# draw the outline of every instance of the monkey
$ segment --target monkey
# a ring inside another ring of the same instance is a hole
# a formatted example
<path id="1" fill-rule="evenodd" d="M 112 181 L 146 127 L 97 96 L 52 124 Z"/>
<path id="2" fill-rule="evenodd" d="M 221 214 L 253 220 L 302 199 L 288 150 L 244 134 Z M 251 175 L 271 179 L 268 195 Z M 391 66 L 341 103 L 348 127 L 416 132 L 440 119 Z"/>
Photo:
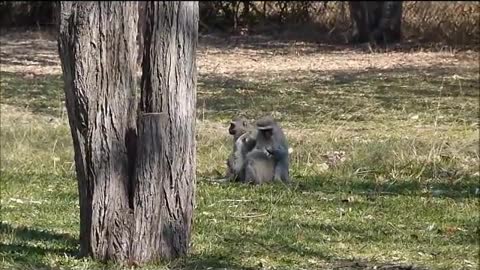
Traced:
<path id="1" fill-rule="evenodd" d="M 289 172 L 289 160 L 288 143 L 285 135 L 281 127 L 275 122 L 273 118 L 269 117 L 262 118 L 257 123 L 258 130 L 261 131 L 263 136 L 256 138 L 265 139 L 265 141 L 260 141 L 260 144 L 256 147 L 260 149 L 262 148 L 261 142 L 265 142 L 265 149 L 268 154 L 266 155 L 272 158 L 275 163 L 274 168 L 274 175 L 273 180 L 277 182 L 281 181 L 282 182 L 287 183 L 290 181 Z"/>
<path id="2" fill-rule="evenodd" d="M 235 143 L 238 138 L 245 133 L 252 129 L 251 125 L 248 121 L 246 117 L 242 116 L 237 116 L 231 120 L 230 125 L 228 129 L 229 134 L 234 136 L 233 137 L 233 142 Z"/>
<path id="3" fill-rule="evenodd" d="M 245 182 L 245 162 L 247 153 L 251 151 L 254 148 L 256 139 L 256 131 L 248 121 L 245 117 L 241 116 L 233 119 L 230 123 L 229 130 L 228 128 L 229 134 L 233 136 L 233 151 L 229 156 L 227 160 L 227 166 L 226 179 L 232 181 L 236 181 Z"/>
<path id="4" fill-rule="evenodd" d="M 282 129 L 271 116 L 266 116 L 256 120 L 256 131 L 257 129 L 255 147 L 246 155 L 245 176 L 246 180 L 254 183 L 255 184 L 260 184 L 273 181 L 277 182 L 290 183 L 289 170 L 289 164 L 288 143 Z"/>

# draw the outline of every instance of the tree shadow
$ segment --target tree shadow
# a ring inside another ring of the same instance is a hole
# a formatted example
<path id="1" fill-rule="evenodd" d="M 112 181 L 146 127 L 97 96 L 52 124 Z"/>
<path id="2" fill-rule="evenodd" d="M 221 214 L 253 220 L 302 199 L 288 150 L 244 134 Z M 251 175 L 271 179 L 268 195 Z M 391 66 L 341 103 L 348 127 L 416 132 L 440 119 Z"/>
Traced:
<path id="1" fill-rule="evenodd" d="M 207 269 L 211 268 L 216 269 L 220 268 L 235 269 L 262 269 L 264 267 L 260 261 L 257 266 L 246 262 L 242 259 L 262 254 L 267 254 L 272 257 L 285 258 L 294 255 L 308 256 L 326 260 L 334 259 L 327 250 L 316 250 L 307 248 L 305 244 L 297 241 L 293 238 L 282 237 L 282 239 L 272 239 L 268 231 L 263 230 L 260 228 L 254 232 L 241 232 L 236 228 L 224 228 L 227 230 L 218 233 L 220 243 L 213 253 L 205 254 L 194 254 L 185 260 L 180 264 L 187 269 Z"/>
<path id="2" fill-rule="evenodd" d="M 13 58 L 8 57 L 8 55 L 4 53 L 0 53 L 0 58 L 2 58 L 2 60 L 0 64 L 5 65 L 24 65 L 26 61 L 27 62 L 30 62 L 37 66 L 41 67 L 50 66 L 58 66 L 59 64 L 57 61 L 46 58 L 28 56 L 28 54 L 21 53 L 19 57 Z"/>
<path id="3" fill-rule="evenodd" d="M 338 33 L 333 35 L 324 30 L 320 24 L 314 23 L 309 23 L 308 26 L 304 25 L 297 25 L 285 26 L 283 30 L 279 29 L 275 30 L 258 31 L 248 35 L 237 35 L 215 31 L 199 34 L 199 43 L 200 47 L 214 48 L 220 50 L 243 49 L 253 50 L 258 54 L 262 55 L 280 54 L 280 55 L 288 53 L 295 45 L 300 45 L 302 54 L 308 55 L 320 53 L 325 54 L 330 54 L 336 51 L 349 50 L 347 51 L 366 53 L 379 53 L 402 52 L 406 53 L 414 51 L 436 52 L 448 50 L 463 51 L 473 50 L 478 52 L 478 47 L 474 44 L 449 44 L 442 42 L 423 42 L 419 40 L 405 40 L 390 44 L 386 44 L 372 45 L 368 43 L 364 43 L 356 44 L 348 43 L 347 39 Z"/>
<path id="4" fill-rule="evenodd" d="M 183 269 L 241 269 L 252 270 L 258 268 L 252 267 L 247 267 L 240 263 L 235 262 L 233 257 L 222 255 L 216 255 L 214 254 L 208 255 L 191 255 L 185 259 L 181 259 L 175 262 L 174 268 Z"/>
<path id="5" fill-rule="evenodd" d="M 32 78 L 27 78 L 19 74 L 11 72 L 6 72 L 2 71 L 0 74 L 1 78 L 1 86 L 2 103 L 11 105 L 24 107 L 35 113 L 41 113 L 47 115 L 58 117 L 64 109 L 64 103 L 63 82 L 60 75 L 43 75 Z"/>
<path id="6" fill-rule="evenodd" d="M 329 54 L 335 51 L 344 50 L 349 50 L 362 52 L 367 50 L 365 46 L 356 46 L 340 43 L 326 43 L 313 39 L 306 39 L 287 37 L 289 38 L 282 37 L 270 36 L 267 34 L 262 34 L 243 36 L 237 36 L 217 33 L 215 34 L 209 34 L 199 35 L 199 42 L 200 48 L 205 48 L 221 50 L 245 49 L 254 51 L 256 55 L 270 55 L 274 54 L 279 55 L 286 55 L 294 49 L 301 50 L 302 54 L 308 55 L 318 53 L 322 53 Z"/>
<path id="7" fill-rule="evenodd" d="M 2 222 L 0 225 L 0 235 L 4 235 L 3 239 L 14 239 L 10 241 L 3 240 L 0 244 L 0 253 L 5 261 L 11 261 L 15 265 L 21 268 L 27 269 L 29 268 L 54 269 L 42 263 L 41 262 L 42 258 L 50 254 L 55 254 L 59 256 L 67 255 L 76 257 L 78 254 L 78 240 L 69 234 L 62 234 L 34 228 L 30 228 L 23 226 L 19 227 L 15 227 L 9 224 Z M 34 244 L 31 242 L 36 242 L 39 244 Z"/>
<path id="8" fill-rule="evenodd" d="M 259 113 L 278 111 L 285 114 L 308 115 L 321 115 L 327 113 L 336 121 L 343 114 L 335 112 L 337 108 L 348 108 L 352 114 L 359 114 L 349 120 L 356 121 L 365 120 L 362 111 L 365 106 L 352 104 L 352 98 L 361 97 L 360 99 L 378 102 L 376 107 L 400 111 L 408 109 L 415 113 L 426 109 L 430 103 L 421 101 L 421 98 L 450 97 L 478 97 L 478 89 L 480 85 L 478 79 L 445 80 L 444 77 L 462 73 L 466 71 L 475 72 L 474 67 L 461 69 L 446 65 L 439 67 L 418 68 L 412 67 L 385 69 L 371 69 L 357 72 L 347 69 L 320 71 L 284 71 L 275 73 L 276 78 L 272 81 L 272 72 L 264 72 L 254 69 L 252 75 L 238 73 L 224 75 L 213 72 L 199 75 L 197 111 L 205 111 L 207 117 L 220 118 L 228 118 L 240 110 L 253 114 L 258 109 Z M 29 107 L 35 112 L 58 115 L 63 108 L 63 82 L 60 75 L 47 75 L 29 79 L 17 73 L 2 72 L 2 103 Z M 298 44 L 267 36 L 231 37 L 226 41 L 225 36 L 213 35 L 200 36 L 200 45 L 209 48 L 243 48 L 270 55 L 275 54 L 291 53 L 291 49 L 298 49 L 307 54 L 317 52 L 338 54 L 339 50 L 348 51 L 356 50 L 356 47 L 345 45 L 335 45 L 320 43 Z M 18 36 L 12 35 L 12 47 L 28 50 L 16 54 L 24 60 L 11 59 L 11 51 L 1 52 L 2 63 L 21 64 L 22 60 L 36 61 L 40 67 L 54 65 L 58 56 L 53 51 L 55 42 L 52 37 L 47 37 L 48 43 L 40 43 L 29 41 L 30 35 Z M 430 85 L 428 89 L 424 87 L 418 87 L 418 83 L 427 80 Z M 307 100 L 318 101 L 307 106 L 301 105 Z M 292 75 L 298 75 L 303 79 L 291 80 Z M 255 76 L 258 80 L 250 81 L 248 76 Z M 447 110 L 456 110 L 456 104 Z M 25 46 L 16 43 L 26 42 Z M 41 55 L 34 51 L 41 50 Z M 296 91 L 287 91 L 292 88 Z"/>
<path id="9" fill-rule="evenodd" d="M 12 31 L 8 31 L 2 36 L 1 43 L 2 49 L 0 53 L 1 65 L 23 65 L 43 67 L 58 66 L 60 63 L 56 49 L 56 43 L 55 36 L 50 33 L 43 31 L 27 31 L 20 29 L 16 29 Z"/>
<path id="10" fill-rule="evenodd" d="M 14 227 L 12 225 L 2 222 L 0 224 L 0 233 L 5 234 L 14 234 L 15 238 L 23 241 L 27 240 L 46 241 L 61 242 L 66 244 L 70 246 L 78 245 L 78 239 L 69 234 L 65 233 L 59 233 L 51 232 L 47 230 L 42 230 L 33 228 L 29 228 L 24 226 Z"/>
<path id="11" fill-rule="evenodd" d="M 321 192 L 329 194 L 337 194 L 340 192 L 344 192 L 355 195 L 365 196 L 369 200 L 373 201 L 382 196 L 411 196 L 430 197 L 449 198 L 454 199 L 475 198 L 479 197 L 478 191 L 480 188 L 480 184 L 477 177 L 473 176 L 467 176 L 461 181 L 454 182 L 445 180 L 433 181 L 429 182 L 410 180 L 412 181 L 398 181 L 394 180 L 380 183 L 371 178 L 355 179 L 334 179 L 331 175 L 325 174 L 310 178 L 309 180 L 300 182 L 295 185 L 294 189 L 299 192 Z"/>
<path id="12" fill-rule="evenodd" d="M 265 269 L 260 260 L 255 266 L 250 262 L 246 262 L 245 258 L 251 259 L 258 255 L 266 254 L 270 257 L 277 258 L 277 263 L 291 265 L 293 257 L 301 256 L 301 260 L 312 258 L 333 267 L 327 269 L 336 269 L 341 266 L 346 268 L 337 269 L 426 269 L 419 266 L 374 262 L 347 260 L 334 254 L 330 249 L 328 244 L 318 245 L 312 245 L 307 243 L 321 243 L 326 242 L 322 235 L 338 234 L 347 235 L 357 235 L 370 242 L 383 241 L 387 242 L 391 239 L 385 235 L 394 235 L 382 224 L 376 225 L 379 231 L 385 231 L 385 233 L 374 238 L 366 235 L 364 231 L 353 224 L 344 223 L 332 225 L 324 223 L 314 224 L 303 222 L 293 224 L 285 221 L 275 223 L 275 230 L 282 232 L 291 232 L 294 226 L 298 226 L 306 231 L 323 233 L 319 234 L 311 233 L 305 235 L 303 240 L 287 235 L 277 235 L 268 230 L 270 225 L 263 225 L 255 226 L 255 230 L 246 232 L 241 230 L 241 226 L 231 227 L 224 226 L 222 231 L 217 232 L 218 239 L 213 252 L 208 254 L 194 254 L 182 261 L 177 263 L 187 269 L 218 269 L 222 268 L 233 269 Z M 328 240 L 332 244 L 344 241 L 340 240 Z M 429 239 L 425 239 L 425 244 L 429 243 Z"/>
<path id="13" fill-rule="evenodd" d="M 255 71 L 255 81 L 250 80 L 247 75 L 241 73 L 228 75 L 224 75 L 213 73 L 205 74 L 199 78 L 198 110 L 206 111 L 206 116 L 228 118 L 241 110 L 252 115 L 266 112 L 277 111 L 284 115 L 303 116 L 321 116 L 325 115 L 335 120 L 339 120 L 343 111 L 347 110 L 351 114 L 355 116 L 346 121 L 358 121 L 367 120 L 375 114 L 367 115 L 363 112 L 367 108 L 371 110 L 393 110 L 401 114 L 407 111 L 414 114 L 436 109 L 438 99 L 442 100 L 442 105 L 439 110 L 448 113 L 458 110 L 462 106 L 451 99 L 458 98 L 478 99 L 480 83 L 479 78 L 449 79 L 455 74 L 461 74 L 465 72 L 474 72 L 472 68 L 459 69 L 455 67 L 432 67 L 424 68 L 406 67 L 387 69 L 370 69 L 366 71 L 353 72 L 348 70 L 320 71 L 310 71 L 309 76 L 305 76 L 305 71 L 298 72 L 301 79 L 293 81 L 290 77 L 295 76 L 295 71 L 287 71 L 276 74 L 277 79 L 271 80 L 271 74 Z M 464 118 L 475 123 L 478 113 L 469 110 L 461 110 Z M 423 82 L 423 86 L 418 85 Z"/>

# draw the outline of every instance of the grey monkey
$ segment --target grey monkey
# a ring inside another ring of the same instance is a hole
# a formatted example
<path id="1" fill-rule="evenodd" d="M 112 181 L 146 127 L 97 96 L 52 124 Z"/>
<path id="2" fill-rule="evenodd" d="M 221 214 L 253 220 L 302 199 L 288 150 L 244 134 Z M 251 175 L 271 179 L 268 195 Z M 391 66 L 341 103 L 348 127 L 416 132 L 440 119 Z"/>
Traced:
<path id="1" fill-rule="evenodd" d="M 229 156 L 227 160 L 227 169 L 226 176 L 227 180 L 244 182 L 245 178 L 245 162 L 247 153 L 251 151 L 254 148 L 256 139 L 256 131 L 248 121 L 245 117 L 241 116 L 233 119 L 230 123 L 229 130 L 229 134 L 233 136 L 233 151 Z"/>
<path id="2" fill-rule="evenodd" d="M 256 121 L 256 130 L 257 130 L 255 147 L 246 155 L 245 177 L 247 181 L 250 181 L 256 184 L 260 184 L 273 181 L 287 183 L 290 181 L 289 174 L 289 165 L 288 144 L 284 132 L 272 117 L 266 116 Z"/>

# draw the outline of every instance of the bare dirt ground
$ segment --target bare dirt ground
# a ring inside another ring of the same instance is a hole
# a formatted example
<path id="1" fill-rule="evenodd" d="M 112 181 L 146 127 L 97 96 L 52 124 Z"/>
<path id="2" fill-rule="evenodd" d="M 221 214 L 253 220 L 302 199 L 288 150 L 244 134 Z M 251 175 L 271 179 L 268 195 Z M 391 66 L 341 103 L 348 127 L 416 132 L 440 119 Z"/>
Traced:
<path id="1" fill-rule="evenodd" d="M 414 68 L 419 69 L 431 67 L 454 68 L 461 68 L 467 66 L 479 66 L 478 52 L 470 51 L 463 51 L 459 52 L 454 49 L 443 49 L 435 51 L 423 51 L 419 49 L 408 52 L 402 52 L 394 51 L 378 53 L 373 52 L 366 48 L 355 48 L 344 46 L 332 46 L 320 44 L 290 41 L 272 41 L 267 38 L 257 37 L 222 38 L 213 36 L 201 36 L 199 39 L 198 58 L 199 75 L 216 73 L 224 75 L 247 76 L 253 73 L 273 74 L 281 72 L 283 77 L 291 71 L 295 71 L 296 76 L 301 71 L 329 73 L 342 71 L 359 72 L 374 69 L 381 71 L 396 68 Z M 0 38 L 0 45 L 1 71 L 18 73 L 28 77 L 46 75 L 61 75 L 61 70 L 55 37 L 50 33 L 38 31 L 31 32 L 6 32 Z"/>

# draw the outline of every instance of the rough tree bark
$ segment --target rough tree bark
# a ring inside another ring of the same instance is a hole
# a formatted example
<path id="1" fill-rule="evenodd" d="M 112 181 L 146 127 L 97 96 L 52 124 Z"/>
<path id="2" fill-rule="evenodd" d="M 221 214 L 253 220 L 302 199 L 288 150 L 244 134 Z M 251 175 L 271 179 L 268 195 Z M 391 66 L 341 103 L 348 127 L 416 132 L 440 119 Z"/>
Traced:
<path id="1" fill-rule="evenodd" d="M 136 168 L 137 184 L 134 195 L 134 209 L 135 223 L 132 255 L 135 261 L 146 261 L 180 256 L 186 253 L 190 238 L 195 187 L 195 143 L 196 65 L 195 56 L 198 36 L 198 2 L 148 2 L 147 7 L 147 17 L 144 44 L 143 72 L 141 85 L 142 89 L 138 130 L 138 159 Z"/>
<path id="2" fill-rule="evenodd" d="M 195 173 L 195 136 L 196 68 L 195 58 L 197 39 L 198 4 L 194 2 L 148 2 L 148 16 L 145 37 L 140 113 L 137 117 L 136 84 L 135 80 L 137 48 L 136 44 L 138 13 L 137 2 L 61 2 L 60 7 L 59 51 L 64 76 L 66 103 L 73 142 L 80 203 L 80 253 L 101 260 L 141 264 L 148 261 L 179 256 L 186 253 L 190 237 L 194 197 Z M 137 120 L 139 133 L 137 139 Z"/>
<path id="3" fill-rule="evenodd" d="M 67 110 L 73 141 L 80 202 L 80 251 L 82 255 L 90 255 L 97 259 L 123 261 L 128 258 L 130 238 L 128 221 L 132 220 L 129 196 L 132 180 L 129 171 L 131 165 L 126 141 L 131 131 L 135 129 L 135 102 L 133 95 L 135 87 L 136 29 L 138 15 L 136 2 L 61 2 L 60 9 L 59 50 L 64 77 Z"/>
<path id="4" fill-rule="evenodd" d="M 143 42 L 143 35 L 145 31 L 146 23 L 146 6 L 147 2 L 145 1 L 140 1 L 138 4 L 138 14 L 139 14 L 137 39 L 138 47 L 137 63 L 140 68 L 142 63 L 143 57 L 143 47 L 144 49 Z"/>
<path id="5" fill-rule="evenodd" d="M 397 42 L 401 40 L 402 1 L 349 1 L 350 15 L 354 26 L 351 42 L 356 43 L 372 42 L 373 43 L 385 43 Z"/>

